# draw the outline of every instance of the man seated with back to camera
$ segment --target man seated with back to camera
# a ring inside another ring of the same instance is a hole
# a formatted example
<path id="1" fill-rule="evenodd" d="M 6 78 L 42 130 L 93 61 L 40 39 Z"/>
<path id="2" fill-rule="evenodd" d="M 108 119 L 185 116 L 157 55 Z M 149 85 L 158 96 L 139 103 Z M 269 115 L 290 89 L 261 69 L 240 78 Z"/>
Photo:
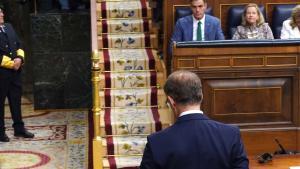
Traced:
<path id="1" fill-rule="evenodd" d="M 271 29 L 268 24 L 269 23 L 265 23 L 265 20 L 261 12 L 256 4 L 251 3 L 247 5 L 246 6 L 243 12 L 241 25 L 237 27 L 237 29 L 232 38 L 232 39 L 236 40 L 241 39 L 274 39 L 274 37 Z"/>
<path id="2" fill-rule="evenodd" d="M 147 143 L 144 152 L 141 164 L 140 169 L 248 169 L 249 163 L 240 135 L 239 127 L 237 127 L 221 123 L 210 119 L 201 111 L 200 106 L 203 98 L 201 81 L 198 76 L 194 73 L 186 71 L 176 71 L 169 76 L 164 87 L 164 89 L 169 104 L 177 120 L 172 126 L 164 130 L 154 133 L 147 137 Z"/>
<path id="3" fill-rule="evenodd" d="M 174 41 L 178 42 L 183 41 L 201 41 L 206 40 L 204 41 L 215 40 L 224 40 L 224 37 L 223 32 L 221 28 L 220 22 L 218 18 L 208 15 L 204 14 L 207 8 L 207 1 L 205 0 L 190 0 L 190 4 L 191 8 L 193 14 L 191 15 L 180 18 L 176 23 L 171 39 L 171 46 Z"/>

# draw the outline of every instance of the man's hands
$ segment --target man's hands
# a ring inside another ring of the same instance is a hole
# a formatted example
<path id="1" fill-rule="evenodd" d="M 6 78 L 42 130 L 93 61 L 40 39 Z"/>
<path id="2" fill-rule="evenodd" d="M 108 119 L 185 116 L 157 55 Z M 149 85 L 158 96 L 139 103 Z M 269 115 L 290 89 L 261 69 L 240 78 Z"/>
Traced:
<path id="1" fill-rule="evenodd" d="M 19 70 L 19 69 L 22 65 L 22 59 L 18 58 L 16 58 L 12 61 L 14 61 L 13 69 L 15 70 Z"/>
<path id="2" fill-rule="evenodd" d="M 11 58 L 5 55 L 3 55 L 2 58 L 2 60 L 0 60 L 0 67 L 6 68 L 8 69 L 12 69 L 16 71 L 19 70 L 23 63 L 22 59 L 20 58 L 16 58 L 12 60 Z"/>

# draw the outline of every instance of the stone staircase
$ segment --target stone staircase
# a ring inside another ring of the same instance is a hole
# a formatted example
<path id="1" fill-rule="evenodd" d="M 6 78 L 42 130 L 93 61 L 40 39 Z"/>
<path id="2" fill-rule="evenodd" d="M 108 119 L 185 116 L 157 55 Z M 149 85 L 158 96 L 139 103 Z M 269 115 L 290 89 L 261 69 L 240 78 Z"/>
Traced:
<path id="1" fill-rule="evenodd" d="M 93 96 L 94 130 L 93 151 L 93 169 L 102 169 L 137 168 L 140 164 L 146 141 L 146 136 L 169 126 L 173 121 L 172 114 L 166 106 L 166 98 L 162 89 L 166 78 L 166 70 L 163 61 L 157 56 L 157 48 L 158 44 L 157 33 L 152 24 L 152 11 L 147 0 L 121 0 L 99 1 L 91 2 L 92 33 L 92 40 L 93 45 L 92 68 Z"/>

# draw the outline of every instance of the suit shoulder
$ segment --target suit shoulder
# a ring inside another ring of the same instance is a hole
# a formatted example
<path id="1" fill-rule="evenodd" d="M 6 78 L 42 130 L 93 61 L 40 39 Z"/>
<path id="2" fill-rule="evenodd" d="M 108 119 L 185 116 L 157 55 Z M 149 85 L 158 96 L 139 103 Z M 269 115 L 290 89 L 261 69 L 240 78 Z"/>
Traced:
<path id="1" fill-rule="evenodd" d="M 220 123 L 222 122 L 212 121 L 223 130 L 235 132 L 239 132 L 239 130 L 238 126 L 236 126 L 228 124 Z"/>
<path id="2" fill-rule="evenodd" d="M 205 16 L 207 19 L 208 20 L 216 22 L 220 22 L 219 18 L 209 15 L 205 15 Z"/>
<path id="3" fill-rule="evenodd" d="M 7 27 L 13 28 L 11 27 L 13 26 L 9 23 L 7 23 L 3 24 Z"/>
<path id="4" fill-rule="evenodd" d="M 161 138 L 162 137 L 166 137 L 171 130 L 172 130 L 173 126 L 171 126 L 169 127 L 164 129 L 160 131 L 153 133 L 152 134 L 148 136 L 148 139 L 152 140 L 153 139 Z"/>
<path id="5" fill-rule="evenodd" d="M 192 16 L 190 15 L 186 16 L 185 16 L 178 19 L 176 23 L 184 23 L 192 21 Z"/>

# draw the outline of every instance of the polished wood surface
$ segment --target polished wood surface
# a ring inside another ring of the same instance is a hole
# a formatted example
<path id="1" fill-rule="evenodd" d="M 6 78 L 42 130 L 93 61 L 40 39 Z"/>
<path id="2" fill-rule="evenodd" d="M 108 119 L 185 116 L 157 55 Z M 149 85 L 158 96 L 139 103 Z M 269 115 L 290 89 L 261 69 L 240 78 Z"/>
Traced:
<path id="1" fill-rule="evenodd" d="M 296 44 L 285 45 L 277 44 L 276 46 L 270 45 L 253 45 L 224 46 L 220 45 L 216 46 L 184 47 L 175 47 L 173 51 L 173 62 L 172 71 L 183 69 L 192 71 L 199 75 L 202 80 L 202 84 L 204 99 L 202 105 L 202 110 L 211 118 L 226 123 L 238 125 L 241 129 L 243 139 L 248 155 L 256 155 L 265 152 L 273 152 L 278 149 L 278 145 L 274 142 L 275 138 L 279 139 L 284 146 L 290 150 L 300 150 L 300 127 L 299 80 L 299 72 L 300 42 Z"/>
<path id="2" fill-rule="evenodd" d="M 188 48 L 175 48 L 173 52 L 174 56 L 170 56 L 168 49 L 169 42 L 174 26 L 174 15 L 176 8 L 189 5 L 189 1 L 183 0 L 164 0 L 164 60 L 168 68 L 169 73 L 175 70 L 184 69 L 195 72 L 202 78 L 204 97 L 202 107 L 205 113 L 210 117 L 216 120 L 237 125 L 241 128 L 243 140 L 248 154 L 253 156 L 265 152 L 273 152 L 279 148 L 273 139 L 278 138 L 286 148 L 292 150 L 300 150 L 300 95 L 299 88 L 300 84 L 299 73 L 299 64 L 300 46 L 296 45 L 236 46 L 200 47 Z M 212 7 L 214 16 L 220 18 L 223 31 L 226 35 L 227 13 L 231 6 L 251 3 L 256 3 L 265 6 L 266 11 L 267 21 L 271 24 L 273 8 L 275 4 L 281 4 L 300 3 L 292 0 L 208 0 L 208 6 Z"/>
<path id="3" fill-rule="evenodd" d="M 241 129 L 241 134 L 243 142 L 245 146 L 246 151 L 249 156 L 255 156 L 266 152 L 273 153 L 276 151 L 280 150 L 279 146 L 276 144 L 275 139 L 278 139 L 282 145 L 286 150 L 293 151 L 299 150 L 299 140 L 296 139 L 299 134 L 300 134 L 300 130 L 297 130 L 297 128 L 288 127 L 284 128 L 280 128 L 272 127 L 269 125 L 270 128 L 261 128 L 253 126 L 253 128 L 251 129 Z M 239 128 L 243 128 L 242 126 Z"/>
<path id="4" fill-rule="evenodd" d="M 272 22 L 272 16 L 274 5 L 281 4 L 300 4 L 300 2 L 299 1 L 291 0 L 207 0 L 208 6 L 212 8 L 214 16 L 219 18 L 221 22 L 222 29 L 226 37 L 227 35 L 227 24 L 228 16 L 227 14 L 229 9 L 233 6 L 246 4 L 251 3 L 255 3 L 264 6 L 266 11 L 266 20 L 271 26 Z M 165 0 L 164 3 L 163 9 L 164 39 L 163 46 L 164 60 L 167 66 L 169 73 L 172 71 L 170 70 L 171 64 L 171 56 L 168 50 L 168 48 L 170 41 L 171 36 L 173 32 L 175 21 L 175 15 L 174 15 L 177 8 L 179 8 L 183 6 L 189 6 L 189 1 L 187 0 Z"/>
<path id="5" fill-rule="evenodd" d="M 300 167 L 300 156 L 299 154 L 297 155 L 276 155 L 272 157 L 274 158 L 270 161 L 262 164 L 257 161 L 257 157 L 255 156 L 250 156 L 249 158 L 250 164 L 249 168 L 252 169 L 290 169 L 288 168 L 292 166 L 296 166 Z"/>

